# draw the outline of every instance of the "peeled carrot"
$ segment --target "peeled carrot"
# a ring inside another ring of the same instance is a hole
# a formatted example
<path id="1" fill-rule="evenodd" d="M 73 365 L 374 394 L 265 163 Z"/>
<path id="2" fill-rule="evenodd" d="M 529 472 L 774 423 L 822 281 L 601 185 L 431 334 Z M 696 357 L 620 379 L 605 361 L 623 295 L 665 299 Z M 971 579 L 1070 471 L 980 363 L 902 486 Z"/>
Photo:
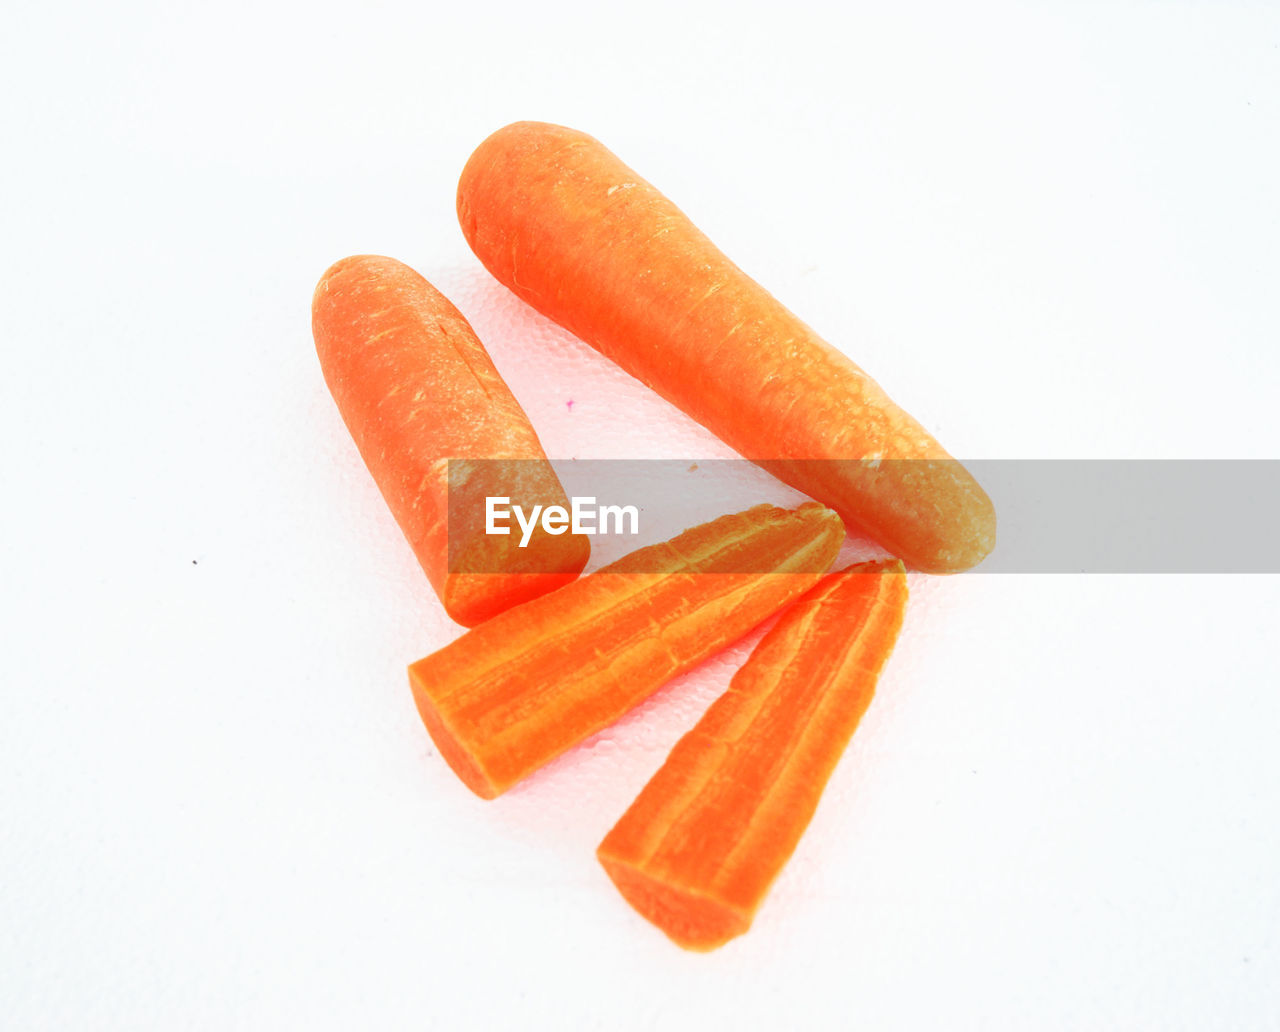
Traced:
<path id="1" fill-rule="evenodd" d="M 458 215 L 466 240 L 489 271 L 522 299 L 578 336 L 701 423 L 744 456 L 758 462 L 786 482 L 835 509 L 846 522 L 922 571 L 955 572 L 977 564 L 995 544 L 995 515 L 990 501 L 973 477 L 859 367 L 827 343 L 723 255 L 676 206 L 592 137 L 565 127 L 522 121 L 498 130 L 478 147 L 462 171 L 457 194 Z"/>
<path id="2" fill-rule="evenodd" d="M 313 333 L 325 380 L 371 474 L 451 619 L 470 627 L 512 606 L 562 586 L 583 570 L 590 552 L 586 537 L 535 532 L 524 549 L 513 536 L 485 535 L 482 520 L 458 521 L 463 539 L 450 542 L 448 519 L 451 485 L 456 506 L 482 512 L 484 496 L 505 496 L 530 509 L 533 504 L 568 506 L 566 496 L 529 421 L 462 314 L 420 274 L 394 259 L 363 254 L 337 262 L 322 276 L 313 298 Z M 477 463 L 450 467 L 450 460 L 515 459 L 536 461 Z M 451 543 L 455 560 L 451 571 L 449 556 Z"/>
<path id="3" fill-rule="evenodd" d="M 901 626 L 907 591 L 901 562 L 867 562 L 830 575 L 783 614 L 731 681 L 730 687 L 683 739 L 599 846 L 597 857 L 626 900 L 680 946 L 695 950 L 710 950 L 747 931 L 772 882 L 792 854 L 815 810 L 824 787 L 873 696 L 875 683 Z"/>
<path id="4" fill-rule="evenodd" d="M 409 667 L 410 683 L 421 717 L 442 755 L 467 786 L 484 798 L 493 798 L 596 731 L 606 727 L 670 680 L 735 640 L 818 582 L 837 554 L 845 532 L 837 514 L 814 502 L 792 511 L 764 504 L 687 530 L 668 542 L 643 548 L 559 590 L 502 614 Z"/>

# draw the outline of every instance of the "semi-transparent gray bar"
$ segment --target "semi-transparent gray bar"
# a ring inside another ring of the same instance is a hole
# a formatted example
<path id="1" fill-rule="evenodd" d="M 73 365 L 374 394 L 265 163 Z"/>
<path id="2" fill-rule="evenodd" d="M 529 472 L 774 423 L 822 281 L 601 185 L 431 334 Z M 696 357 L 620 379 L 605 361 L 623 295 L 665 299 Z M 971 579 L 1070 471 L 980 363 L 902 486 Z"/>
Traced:
<path id="1" fill-rule="evenodd" d="M 997 514 L 997 546 L 972 573 L 1280 573 L 1280 460 L 976 460 L 963 463 L 990 495 Z M 667 540 L 687 528 L 765 502 L 792 508 L 809 499 L 747 460 L 551 460 L 568 500 L 580 499 L 581 527 L 591 526 L 592 570 L 646 545 Z M 544 524 L 532 521 L 533 500 L 519 515 L 509 510 L 520 503 L 520 484 L 547 478 L 530 476 L 538 464 L 528 460 L 468 460 L 449 463 L 450 569 L 498 573 L 494 550 L 459 547 L 487 530 L 486 497 L 513 484 L 506 515 L 490 524 L 508 528 L 507 543 L 518 549 L 523 525 L 531 526 L 531 546 Z M 884 555 L 850 526 L 855 558 Z M 886 460 L 874 465 L 887 478 L 910 472 Z M 851 462 L 831 463 L 833 473 Z M 606 510 L 602 534 L 600 512 Z"/>

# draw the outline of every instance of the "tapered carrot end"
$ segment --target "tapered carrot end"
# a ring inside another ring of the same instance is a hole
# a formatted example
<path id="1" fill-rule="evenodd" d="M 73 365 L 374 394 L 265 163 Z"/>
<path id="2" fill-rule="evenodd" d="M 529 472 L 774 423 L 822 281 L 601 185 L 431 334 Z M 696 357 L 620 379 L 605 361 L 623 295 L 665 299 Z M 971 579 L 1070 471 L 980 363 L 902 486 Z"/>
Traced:
<path id="1" fill-rule="evenodd" d="M 954 562 L 954 568 L 958 571 L 970 569 L 981 563 L 992 551 L 996 545 L 997 531 L 997 518 L 993 503 L 982 488 L 978 486 L 969 510 L 970 530 L 968 546 L 960 548 Z"/>
<path id="2" fill-rule="evenodd" d="M 879 473 L 862 463 L 836 464 L 833 468 L 846 483 L 856 501 L 836 506 L 849 525 L 882 544 L 891 553 L 903 559 L 910 568 L 932 574 L 962 573 L 980 564 L 995 547 L 997 520 L 993 502 L 978 482 L 959 461 L 947 458 L 923 460 L 900 460 L 887 463 Z"/>
<path id="3" fill-rule="evenodd" d="M 938 525 L 939 532 L 933 541 L 929 541 L 914 554 L 896 553 L 904 556 L 913 567 L 927 573 L 946 574 L 963 572 L 979 565 L 995 549 L 997 520 L 994 506 L 989 496 L 963 467 L 953 461 L 948 470 L 957 480 L 950 495 L 940 490 L 939 497 L 945 503 L 950 502 L 949 510 Z"/>
<path id="4" fill-rule="evenodd" d="M 312 304 L 313 332 L 316 329 L 326 305 L 330 302 L 332 293 L 341 291 L 349 279 L 375 275 L 381 269 L 398 267 L 400 263 L 393 259 L 372 254 L 358 254 L 343 258 L 332 264 L 321 276 L 313 293 Z M 315 340 L 319 351 L 325 342 L 325 334 L 315 332 Z"/>
<path id="5" fill-rule="evenodd" d="M 704 895 L 663 881 L 610 854 L 607 839 L 596 852 L 599 861 L 621 894 L 636 911 L 682 948 L 698 952 L 710 952 L 747 931 L 754 915 L 737 909 Z"/>
<path id="6" fill-rule="evenodd" d="M 531 161 L 535 163 L 569 144 L 600 144 L 586 133 L 556 124 L 534 121 L 519 121 L 507 125 L 490 134 L 475 150 L 466 163 L 460 176 L 456 196 L 456 209 L 460 227 L 469 245 L 476 250 L 478 239 L 490 222 L 487 201 L 493 191 L 493 184 L 517 181 L 521 178 L 521 169 Z M 481 242 L 477 255 L 493 271 L 483 256 L 487 251 L 486 243 Z"/>
<path id="7" fill-rule="evenodd" d="M 846 526 L 841 516 L 833 509 L 819 502 L 804 502 L 794 512 L 795 517 L 820 529 L 820 535 L 823 540 L 841 543 L 846 535 Z"/>

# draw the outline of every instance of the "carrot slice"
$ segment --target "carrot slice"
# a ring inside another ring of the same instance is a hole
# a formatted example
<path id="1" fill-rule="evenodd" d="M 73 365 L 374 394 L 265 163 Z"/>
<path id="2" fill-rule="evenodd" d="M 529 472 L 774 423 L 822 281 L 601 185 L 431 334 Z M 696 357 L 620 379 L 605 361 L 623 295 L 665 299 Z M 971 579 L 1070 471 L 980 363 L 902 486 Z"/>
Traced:
<path id="1" fill-rule="evenodd" d="M 483 798 L 493 798 L 596 731 L 608 726 L 667 682 L 735 640 L 817 583 L 837 554 L 845 532 L 838 515 L 815 502 L 791 511 L 764 504 L 687 530 L 669 541 L 640 549 L 595 573 L 495 618 L 409 667 L 410 683 L 421 717 L 442 755 L 466 785 Z"/>
<path id="2" fill-rule="evenodd" d="M 552 536 L 538 530 L 522 550 L 513 536 L 485 535 L 478 520 L 451 544 L 467 563 L 452 573 L 449 562 L 449 461 L 456 459 L 515 459 L 536 461 L 474 463 L 468 476 L 452 478 L 457 503 L 482 512 L 484 496 L 507 496 L 520 506 L 569 504 L 528 419 L 462 314 L 420 274 L 392 258 L 361 254 L 336 263 L 321 278 L 313 300 L 313 335 L 325 380 L 371 474 L 451 619 L 470 627 L 507 608 L 560 587 L 581 572 L 589 556 L 589 544 L 583 535 Z"/>
<path id="3" fill-rule="evenodd" d="M 971 475 L 860 368 L 832 347 L 730 261 L 676 206 L 592 137 L 565 127 L 522 121 L 499 130 L 478 146 L 460 175 L 457 214 L 466 239 L 483 264 L 516 295 L 578 336 L 702 424 L 747 458 L 758 462 L 783 480 L 835 509 L 845 521 L 921 570 L 945 574 L 977 564 L 995 544 L 995 514 L 989 499 Z"/>
<path id="4" fill-rule="evenodd" d="M 632 906 L 683 948 L 708 951 L 745 932 L 775 878 L 790 857 L 814 813 L 824 787 L 873 696 L 876 681 L 901 625 L 907 590 L 901 562 L 863 563 L 830 575 L 784 613 L 733 678 L 727 691 L 682 740 L 598 848 L 597 855 L 609 876 Z"/>

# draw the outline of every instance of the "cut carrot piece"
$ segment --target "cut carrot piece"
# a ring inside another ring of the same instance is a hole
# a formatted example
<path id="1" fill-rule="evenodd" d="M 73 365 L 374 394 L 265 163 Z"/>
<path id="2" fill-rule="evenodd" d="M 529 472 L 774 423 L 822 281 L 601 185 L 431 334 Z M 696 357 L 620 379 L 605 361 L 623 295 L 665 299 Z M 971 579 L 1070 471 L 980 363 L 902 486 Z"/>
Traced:
<path id="1" fill-rule="evenodd" d="M 465 238 L 485 266 L 516 295 L 578 336 L 702 424 L 744 456 L 837 511 L 846 523 L 921 570 L 946 574 L 976 565 L 995 544 L 995 514 L 989 499 L 974 478 L 860 368 L 826 342 L 729 260 L 677 207 L 591 136 L 546 123 L 519 122 L 497 131 L 480 145 L 462 171 L 457 194 L 458 215 Z"/>
<path id="2" fill-rule="evenodd" d="M 790 857 L 812 817 L 824 787 L 872 698 L 876 680 L 900 629 L 908 591 L 901 562 L 863 563 L 830 575 L 784 613 L 733 678 L 729 688 L 682 740 L 601 844 L 596 854 L 609 876 L 634 908 L 683 948 L 708 951 L 745 932 L 775 878 Z"/>
<path id="3" fill-rule="evenodd" d="M 493 798 L 579 742 L 612 723 L 667 682 L 740 637 L 817 583 L 835 558 L 845 533 L 837 514 L 816 503 L 808 503 L 792 511 L 764 504 L 687 530 L 669 541 L 638 550 L 595 573 L 495 618 L 409 667 L 411 687 L 422 719 L 445 760 L 472 790 L 484 798 Z"/>
<path id="4" fill-rule="evenodd" d="M 460 506 L 482 512 L 484 496 L 505 496 L 525 507 L 569 504 L 529 421 L 462 314 L 420 274 L 394 259 L 364 254 L 339 261 L 323 275 L 313 298 L 313 335 L 325 380 L 371 474 L 451 619 L 470 627 L 505 609 L 562 586 L 580 573 L 589 558 L 589 543 L 582 535 L 551 536 L 538 529 L 523 549 L 512 536 L 485 535 L 479 521 L 464 530 L 465 540 L 449 542 L 449 488 Z M 473 463 L 462 476 L 450 476 L 450 459 L 517 459 L 534 461 Z M 466 567 L 450 569 L 449 547 L 467 558 Z"/>

